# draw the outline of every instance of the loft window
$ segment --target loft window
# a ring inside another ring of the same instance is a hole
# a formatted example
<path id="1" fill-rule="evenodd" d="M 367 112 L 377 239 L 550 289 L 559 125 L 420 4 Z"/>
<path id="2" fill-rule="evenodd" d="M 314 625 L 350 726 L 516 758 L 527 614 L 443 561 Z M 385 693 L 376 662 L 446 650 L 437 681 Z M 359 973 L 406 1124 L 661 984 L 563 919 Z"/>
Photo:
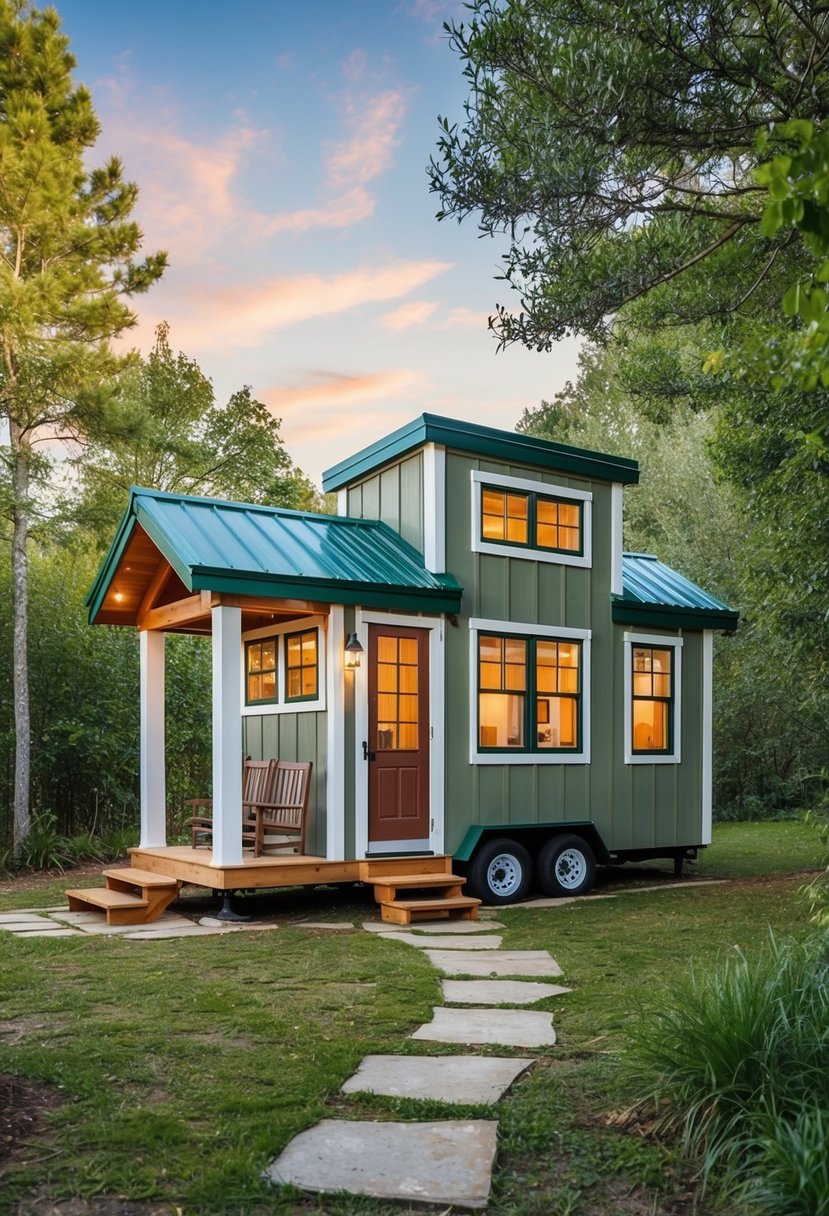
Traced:
<path id="1" fill-rule="evenodd" d="M 673 706 L 674 702 L 673 681 L 673 647 L 632 645 L 631 701 L 632 755 L 669 754 L 673 751 Z"/>
<path id="2" fill-rule="evenodd" d="M 285 702 L 317 700 L 319 690 L 317 628 L 298 633 L 285 635 Z"/>
<path id="3" fill-rule="evenodd" d="M 549 551 L 581 555 L 583 551 L 583 538 L 582 503 L 534 493 L 519 494 L 483 485 L 481 492 L 481 539 L 488 542 L 504 543 Z"/>
<path id="4" fill-rule="evenodd" d="M 478 745 L 481 751 L 552 752 L 577 752 L 581 749 L 582 645 L 580 641 L 534 637 L 500 636 L 481 632 L 478 637 Z"/>
<path id="5" fill-rule="evenodd" d="M 587 568 L 592 566 L 592 491 L 491 472 L 471 470 L 472 507 L 471 548 L 475 552 L 530 561 Z"/>
<path id="6" fill-rule="evenodd" d="M 246 643 L 245 652 L 246 687 L 246 703 L 250 705 L 274 703 L 277 699 L 277 637 L 269 637 Z"/>

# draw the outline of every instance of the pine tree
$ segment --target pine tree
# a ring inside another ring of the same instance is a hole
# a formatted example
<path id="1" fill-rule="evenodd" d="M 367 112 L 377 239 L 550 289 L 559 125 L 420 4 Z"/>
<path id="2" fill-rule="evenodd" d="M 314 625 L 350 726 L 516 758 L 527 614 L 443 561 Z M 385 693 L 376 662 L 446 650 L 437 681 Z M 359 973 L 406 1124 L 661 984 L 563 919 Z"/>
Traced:
<path id="1" fill-rule="evenodd" d="M 162 275 L 167 259 L 163 252 L 136 262 L 143 234 L 130 218 L 137 199 L 137 186 L 124 180 L 118 158 L 88 173 L 83 154 L 95 144 L 100 129 L 87 88 L 73 84 L 74 60 L 54 9 L 39 12 L 21 0 L 0 0 L 0 422 L 8 429 L 3 454 L 7 477 L 4 493 L 12 523 L 15 737 L 14 841 L 17 847 L 30 830 L 29 780 L 31 756 L 27 647 L 28 595 L 27 540 L 39 488 L 45 482 L 55 441 L 81 440 L 120 425 L 117 406 L 106 390 L 122 360 L 114 354 L 109 343 L 136 321 L 125 298 L 148 289 Z"/>

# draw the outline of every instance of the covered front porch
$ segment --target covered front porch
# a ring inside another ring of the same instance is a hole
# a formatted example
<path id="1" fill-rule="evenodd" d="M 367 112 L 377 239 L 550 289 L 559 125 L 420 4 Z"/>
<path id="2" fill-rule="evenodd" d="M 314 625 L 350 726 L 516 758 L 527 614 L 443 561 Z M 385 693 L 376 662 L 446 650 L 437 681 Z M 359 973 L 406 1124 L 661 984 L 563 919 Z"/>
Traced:
<path id="1" fill-rule="evenodd" d="M 319 515 L 133 489 L 128 509 L 88 598 L 90 622 L 138 628 L 140 641 L 140 843 L 132 858 L 135 868 L 218 890 L 365 880 L 354 852 L 354 799 L 346 796 L 346 723 L 354 708 L 355 678 L 346 661 L 346 625 L 357 606 L 392 611 L 441 613 L 459 610 L 461 589 L 451 578 L 426 571 L 421 555 L 383 522 Z M 212 841 L 199 849 L 168 842 L 165 740 L 165 634 L 180 633 L 210 636 L 212 651 L 212 792 Z M 242 840 L 243 792 L 242 758 L 246 756 L 313 762 L 310 843 L 305 856 L 279 854 L 253 857 Z M 313 635 L 312 660 L 297 672 L 285 669 L 288 639 Z M 277 655 L 265 677 L 254 673 L 252 653 L 266 637 Z"/>

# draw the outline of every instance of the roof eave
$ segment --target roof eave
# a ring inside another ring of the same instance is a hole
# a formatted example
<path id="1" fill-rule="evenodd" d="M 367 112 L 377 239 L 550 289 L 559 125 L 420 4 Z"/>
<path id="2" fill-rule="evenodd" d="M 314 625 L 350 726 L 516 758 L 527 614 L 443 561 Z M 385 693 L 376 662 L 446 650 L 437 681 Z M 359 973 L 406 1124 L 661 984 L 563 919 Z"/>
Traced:
<path id="1" fill-rule="evenodd" d="M 247 595 L 277 599 L 284 598 L 301 598 L 323 603 L 357 605 L 380 608 L 406 608 L 410 610 L 452 614 L 460 612 L 463 589 L 458 586 L 422 587 L 370 583 L 299 576 L 277 576 L 247 572 L 234 573 L 202 567 L 191 570 L 192 590 L 210 590 L 220 594 Z"/>
<path id="2" fill-rule="evenodd" d="M 640 601 L 616 598 L 612 604 L 612 620 L 616 624 L 645 625 L 672 629 L 707 630 L 734 632 L 738 625 L 739 613 L 725 608 L 694 608 L 664 604 L 644 603 Z"/>
<path id="3" fill-rule="evenodd" d="M 606 481 L 636 484 L 639 480 L 639 469 L 636 461 L 553 443 L 514 433 L 428 414 L 424 414 L 376 443 L 365 448 L 323 473 L 323 488 L 326 492 L 338 490 L 362 478 L 430 441 L 452 449 L 496 457 L 508 461 Z"/>

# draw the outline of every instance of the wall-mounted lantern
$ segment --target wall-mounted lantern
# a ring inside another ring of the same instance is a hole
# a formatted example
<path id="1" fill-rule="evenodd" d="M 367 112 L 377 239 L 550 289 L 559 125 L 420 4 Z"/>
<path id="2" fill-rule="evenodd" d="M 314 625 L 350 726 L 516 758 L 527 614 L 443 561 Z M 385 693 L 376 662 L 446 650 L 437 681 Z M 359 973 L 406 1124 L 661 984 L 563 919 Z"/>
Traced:
<path id="1" fill-rule="evenodd" d="M 361 656 L 364 651 L 356 632 L 351 632 L 348 637 L 345 646 L 345 658 L 344 663 L 346 670 L 354 670 L 360 667 L 361 661 Z"/>

